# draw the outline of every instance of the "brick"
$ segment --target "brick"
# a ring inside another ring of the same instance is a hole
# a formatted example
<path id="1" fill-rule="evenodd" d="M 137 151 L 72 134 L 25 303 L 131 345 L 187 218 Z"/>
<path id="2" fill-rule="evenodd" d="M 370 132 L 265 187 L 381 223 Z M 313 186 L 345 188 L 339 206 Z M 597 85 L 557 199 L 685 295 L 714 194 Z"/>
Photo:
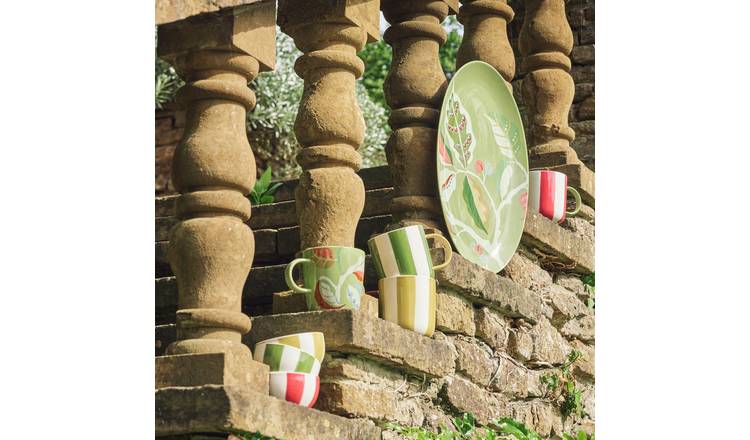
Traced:
<path id="1" fill-rule="evenodd" d="M 481 347 L 477 344 L 460 338 L 451 338 L 457 350 L 456 367 L 456 372 L 462 373 L 474 383 L 484 387 L 488 386 L 497 368 L 497 361 L 491 357 L 491 353 Z"/>
<path id="2" fill-rule="evenodd" d="M 573 77 L 574 83 L 595 83 L 595 67 L 592 63 L 591 65 L 574 65 L 571 69 L 571 76 Z"/>
<path id="3" fill-rule="evenodd" d="M 239 387 L 208 385 L 199 387 L 186 387 L 164 388 L 156 391 L 155 399 L 156 421 L 156 436 L 178 435 L 192 433 L 218 433 L 232 431 L 259 432 L 263 435 L 290 440 L 343 439 L 380 440 L 382 431 L 370 421 L 352 420 L 324 412 L 299 406 L 271 396 Z"/>
<path id="4" fill-rule="evenodd" d="M 475 335 L 474 311 L 471 303 L 458 295 L 438 286 L 436 306 L 436 328 L 446 333 L 459 333 L 471 336 Z"/>
<path id="5" fill-rule="evenodd" d="M 454 254 L 450 264 L 445 268 L 436 272 L 436 276 L 441 286 L 448 286 L 473 302 L 491 307 L 510 317 L 522 317 L 532 322 L 536 321 L 541 314 L 541 299 L 532 292 L 520 286 L 511 280 L 486 270 L 458 255 Z"/>
<path id="6" fill-rule="evenodd" d="M 577 116 L 579 120 L 591 120 L 595 119 L 595 96 L 593 95 L 584 100 L 580 105 L 577 112 Z"/>
<path id="7" fill-rule="evenodd" d="M 577 295 L 579 299 L 583 299 L 588 297 L 585 287 L 580 277 L 574 275 L 561 273 L 555 276 L 554 283 L 559 285 L 572 292 Z"/>
<path id="8" fill-rule="evenodd" d="M 497 312 L 487 307 L 483 307 L 475 310 L 476 337 L 481 339 L 496 351 L 506 351 L 507 343 L 509 336 L 509 324 L 505 318 Z"/>
<path id="9" fill-rule="evenodd" d="M 574 103 L 579 103 L 590 96 L 594 96 L 595 91 L 595 87 L 594 83 L 576 83 L 575 86 Z"/>
<path id="10" fill-rule="evenodd" d="M 575 141 L 582 135 L 594 135 L 595 133 L 595 122 L 592 120 L 582 121 L 573 123 L 569 126 L 576 132 L 576 138 L 573 142 L 575 145 Z M 593 141 L 593 136 L 592 137 L 592 143 Z"/>
<path id="11" fill-rule="evenodd" d="M 315 405 L 317 409 L 335 414 L 351 417 L 362 417 L 380 420 L 395 420 L 398 416 L 397 409 L 398 397 L 397 393 L 381 386 L 364 383 L 357 381 L 344 380 L 342 381 L 321 383 L 318 401 Z"/>
<path id="12" fill-rule="evenodd" d="M 593 64 L 595 60 L 595 47 L 592 45 L 584 45 L 580 46 L 577 46 L 572 49 L 571 56 L 572 61 L 576 64 L 580 64 L 584 65 Z"/>
<path id="13" fill-rule="evenodd" d="M 276 315 L 253 317 L 251 331 L 243 337 L 243 341 L 252 348 L 256 342 L 281 335 L 312 331 L 324 332 L 327 351 L 337 351 L 345 353 L 358 354 L 399 368 L 408 372 L 424 373 L 431 376 L 442 377 L 453 371 L 455 359 L 451 347 L 447 342 L 429 338 L 386 321 L 349 310 L 322 311 Z"/>

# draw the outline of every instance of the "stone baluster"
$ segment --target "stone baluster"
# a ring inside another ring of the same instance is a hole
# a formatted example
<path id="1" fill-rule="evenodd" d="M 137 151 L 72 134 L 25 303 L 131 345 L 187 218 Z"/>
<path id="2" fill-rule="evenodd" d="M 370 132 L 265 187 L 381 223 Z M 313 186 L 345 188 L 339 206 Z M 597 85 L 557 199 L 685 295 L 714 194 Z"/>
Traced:
<path id="1" fill-rule="evenodd" d="M 364 72 L 364 64 L 357 54 L 364 46 L 367 40 L 375 41 L 379 36 L 378 30 L 379 18 L 377 0 L 320 0 L 311 4 L 308 0 L 280 0 L 278 22 L 283 31 L 292 37 L 296 45 L 303 53 L 295 63 L 295 71 L 304 81 L 304 90 L 294 128 L 296 137 L 302 148 L 296 159 L 303 170 L 295 194 L 297 213 L 299 219 L 301 248 L 325 245 L 354 246 L 355 231 L 364 206 L 364 184 L 356 173 L 361 165 L 361 156 L 357 151 L 364 139 L 364 120 L 356 100 L 355 81 Z"/>
<path id="2" fill-rule="evenodd" d="M 385 17 L 391 25 L 384 34 L 384 39 L 393 49 L 393 58 L 390 70 L 384 85 L 385 97 L 392 111 L 388 122 L 393 130 L 386 147 L 386 153 L 394 184 L 394 196 L 391 208 L 393 219 L 390 229 L 413 224 L 421 224 L 426 227 L 440 230 L 444 228 L 441 207 L 437 192 L 436 156 L 437 131 L 440 109 L 447 82 L 439 60 L 439 49 L 445 43 L 447 35 L 441 24 L 449 12 L 458 10 L 458 0 L 382 0 L 381 7 Z"/>
<path id="3" fill-rule="evenodd" d="M 571 148 L 570 143 L 575 138 L 575 133 L 568 125 L 568 115 L 574 96 L 574 83 L 570 74 L 571 66 L 569 55 L 573 46 L 573 35 L 566 18 L 564 0 L 527 0 L 524 19 L 519 39 L 519 46 L 522 57 L 522 70 L 525 74 L 522 87 L 525 106 L 530 118 L 528 133 L 530 162 L 532 167 L 545 167 L 568 164 L 575 164 L 580 162 L 575 151 Z"/>
<path id="4" fill-rule="evenodd" d="M 573 46 L 573 35 L 566 17 L 564 0 L 526 0 L 526 9 L 519 39 L 519 46 L 522 57 L 521 69 L 525 75 L 522 82 L 522 92 L 529 123 L 526 129 L 529 148 L 530 168 L 548 168 L 567 174 L 570 186 L 577 187 L 584 202 L 593 208 L 595 202 L 595 174 L 579 160 L 577 154 L 570 144 L 575 137 L 575 132 L 568 124 L 568 117 L 575 91 L 574 83 L 571 74 L 571 62 L 569 55 Z"/>
<path id="5" fill-rule="evenodd" d="M 174 188 L 181 193 L 175 205 L 180 222 L 170 231 L 168 255 L 178 285 L 177 340 L 167 347 L 165 356 L 157 359 L 157 388 L 168 386 L 195 386 L 209 384 L 235 384 L 246 385 L 267 392 L 267 375 L 262 365 L 253 361 L 249 348 L 241 343 L 241 336 L 250 330 L 250 318 L 241 312 L 242 289 L 254 260 L 254 234 L 246 224 L 252 210 L 247 196 L 254 184 L 256 173 L 255 161 L 246 135 L 246 112 L 255 106 L 255 95 L 247 86 L 261 70 L 271 69 L 275 61 L 275 4 L 266 2 L 163 25 L 158 30 L 158 54 L 174 65 L 186 83 L 178 92 L 177 102 L 187 110 L 184 135 L 175 152 L 172 169 Z"/>
<path id="6" fill-rule="evenodd" d="M 508 37 L 507 27 L 515 15 L 512 8 L 507 4 L 507 0 L 462 0 L 462 5 L 459 11 L 458 19 L 464 26 L 464 32 L 463 39 L 457 54 L 457 67 L 459 68 L 467 62 L 477 60 L 483 61 L 492 65 L 509 84 L 515 75 L 515 58 Z"/>

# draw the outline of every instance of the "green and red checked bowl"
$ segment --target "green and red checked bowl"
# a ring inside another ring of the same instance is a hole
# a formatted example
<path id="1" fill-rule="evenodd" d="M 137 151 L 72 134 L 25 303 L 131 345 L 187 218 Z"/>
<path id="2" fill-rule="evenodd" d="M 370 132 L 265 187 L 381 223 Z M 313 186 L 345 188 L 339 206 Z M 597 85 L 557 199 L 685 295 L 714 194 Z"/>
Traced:
<path id="1" fill-rule="evenodd" d="M 301 373 L 287 372 L 271 372 L 269 378 L 269 390 L 271 395 L 295 404 L 307 407 L 312 407 L 316 401 L 318 397 L 320 383 L 317 375 Z"/>
<path id="2" fill-rule="evenodd" d="M 292 346 L 278 343 L 258 343 L 254 353 L 254 359 L 269 366 L 271 372 L 290 372 L 307 373 L 317 375 L 319 372 L 321 364 L 312 354 Z"/>

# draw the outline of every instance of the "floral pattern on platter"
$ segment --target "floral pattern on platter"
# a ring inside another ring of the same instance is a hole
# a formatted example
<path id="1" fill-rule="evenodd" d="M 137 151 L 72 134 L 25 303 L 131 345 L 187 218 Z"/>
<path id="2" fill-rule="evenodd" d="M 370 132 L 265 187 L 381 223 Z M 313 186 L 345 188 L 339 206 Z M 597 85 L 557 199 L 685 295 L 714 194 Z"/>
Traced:
<path id="1" fill-rule="evenodd" d="M 496 272 L 503 268 L 516 250 L 523 230 L 528 193 L 528 158 L 520 115 L 505 82 L 490 65 L 480 62 L 472 62 L 465 65 L 454 77 L 447 89 L 442 108 L 437 143 L 437 168 L 441 203 L 448 230 L 455 245 L 461 255 L 487 269 Z"/>

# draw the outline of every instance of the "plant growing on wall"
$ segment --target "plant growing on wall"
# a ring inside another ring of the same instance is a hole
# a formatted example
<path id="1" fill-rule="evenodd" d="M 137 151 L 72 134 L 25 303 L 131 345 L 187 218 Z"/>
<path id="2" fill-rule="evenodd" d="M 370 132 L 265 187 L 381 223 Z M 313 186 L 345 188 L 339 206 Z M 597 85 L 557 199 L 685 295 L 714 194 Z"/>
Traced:
<path id="1" fill-rule="evenodd" d="M 276 200 L 273 195 L 282 184 L 281 182 L 271 184 L 272 171 L 271 167 L 268 167 L 257 180 L 251 193 L 250 192 L 251 204 L 254 206 L 272 203 Z"/>
<path id="2" fill-rule="evenodd" d="M 552 399 L 559 402 L 559 407 L 564 420 L 574 413 L 580 418 L 585 414 L 582 402 L 582 392 L 576 386 L 576 382 L 571 370 L 572 366 L 580 356 L 580 352 L 576 350 L 571 350 L 565 363 L 558 369 L 551 373 L 540 376 L 541 383 L 546 387 L 545 397 Z"/>

